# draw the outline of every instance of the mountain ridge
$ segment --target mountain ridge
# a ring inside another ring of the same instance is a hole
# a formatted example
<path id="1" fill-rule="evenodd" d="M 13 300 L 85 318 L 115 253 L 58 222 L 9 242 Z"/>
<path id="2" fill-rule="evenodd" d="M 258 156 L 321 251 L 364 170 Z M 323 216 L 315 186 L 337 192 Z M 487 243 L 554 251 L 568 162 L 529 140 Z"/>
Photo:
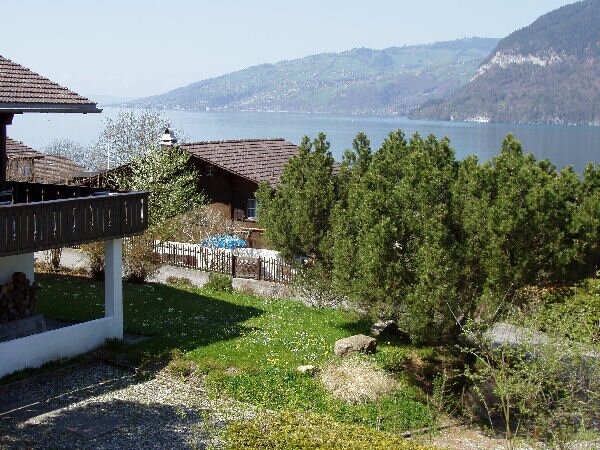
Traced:
<path id="1" fill-rule="evenodd" d="M 485 58 L 469 82 L 446 99 L 436 99 L 425 102 L 408 116 L 415 119 L 552 124 L 600 125 L 600 0 L 586 0 L 561 7 L 542 16 L 528 26 L 518 30 L 501 40 L 489 56 Z"/>
<path id="2" fill-rule="evenodd" d="M 442 98 L 453 92 L 470 79 L 481 61 L 500 40 L 493 38 L 466 38 L 459 40 L 381 49 L 356 48 L 342 52 L 322 53 L 301 58 L 257 65 L 223 75 L 199 81 L 172 90 L 166 93 L 138 99 L 121 105 L 128 107 L 150 107 L 191 110 L 243 111 L 318 112 L 361 114 L 405 114 L 429 98 Z"/>

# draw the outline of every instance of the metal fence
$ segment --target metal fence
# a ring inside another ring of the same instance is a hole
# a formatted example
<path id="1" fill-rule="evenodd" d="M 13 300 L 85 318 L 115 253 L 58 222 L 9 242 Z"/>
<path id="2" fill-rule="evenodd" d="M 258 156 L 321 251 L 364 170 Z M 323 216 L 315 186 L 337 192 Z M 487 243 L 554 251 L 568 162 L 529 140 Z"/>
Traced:
<path id="1" fill-rule="evenodd" d="M 287 284 L 293 281 L 296 272 L 293 267 L 280 258 L 266 258 L 235 255 L 234 250 L 205 247 L 194 244 L 154 241 L 153 246 L 153 251 L 160 259 L 161 263 L 165 264 L 210 272 L 215 272 L 228 274 L 234 277 L 269 281 L 279 283 Z"/>

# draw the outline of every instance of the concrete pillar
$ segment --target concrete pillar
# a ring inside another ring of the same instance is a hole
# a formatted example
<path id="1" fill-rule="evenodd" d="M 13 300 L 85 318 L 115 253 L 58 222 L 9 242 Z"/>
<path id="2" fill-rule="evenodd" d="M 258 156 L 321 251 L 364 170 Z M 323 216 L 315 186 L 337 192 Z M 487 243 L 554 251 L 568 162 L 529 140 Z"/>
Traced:
<path id="1" fill-rule="evenodd" d="M 105 317 L 113 319 L 112 332 L 110 337 L 121 339 L 123 338 L 123 305 L 122 282 L 122 238 L 113 240 L 105 241 Z"/>

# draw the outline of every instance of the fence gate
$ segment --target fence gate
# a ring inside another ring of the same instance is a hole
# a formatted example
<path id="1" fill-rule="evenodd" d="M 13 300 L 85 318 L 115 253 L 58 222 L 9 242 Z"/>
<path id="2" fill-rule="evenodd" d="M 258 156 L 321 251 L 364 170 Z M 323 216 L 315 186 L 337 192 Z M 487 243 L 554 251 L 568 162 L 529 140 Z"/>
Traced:
<path id="1" fill-rule="evenodd" d="M 232 264 L 233 270 L 232 276 L 242 278 L 250 278 L 259 280 L 261 277 L 261 262 L 260 258 L 235 256 Z"/>

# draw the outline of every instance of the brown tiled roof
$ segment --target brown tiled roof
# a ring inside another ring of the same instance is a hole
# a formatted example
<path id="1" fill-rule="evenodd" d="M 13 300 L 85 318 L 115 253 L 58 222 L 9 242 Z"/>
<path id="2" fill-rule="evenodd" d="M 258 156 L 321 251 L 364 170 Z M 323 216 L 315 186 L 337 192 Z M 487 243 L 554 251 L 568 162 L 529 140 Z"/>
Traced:
<path id="1" fill-rule="evenodd" d="M 220 168 L 248 179 L 257 183 L 266 181 L 273 185 L 277 184 L 284 166 L 291 156 L 295 155 L 300 151 L 298 146 L 283 139 L 250 139 L 246 140 L 211 141 L 183 144 L 179 147 L 189 152 L 195 157 Z"/>
<path id="2" fill-rule="evenodd" d="M 8 159 L 36 159 L 43 158 L 44 154 L 34 150 L 21 142 L 12 139 L 8 137 L 6 139 L 7 151 L 7 155 Z"/>
<path id="3" fill-rule="evenodd" d="M 86 169 L 68 158 L 58 155 L 44 154 L 42 159 L 36 159 L 34 162 L 34 172 L 35 180 L 39 182 L 52 183 L 56 183 L 60 184 L 72 181 L 72 179 L 86 171 Z"/>
<path id="4" fill-rule="evenodd" d="M 95 103 L 80 95 L 10 60 L 0 56 L 0 112 L 16 113 L 25 112 L 99 112 Z"/>

